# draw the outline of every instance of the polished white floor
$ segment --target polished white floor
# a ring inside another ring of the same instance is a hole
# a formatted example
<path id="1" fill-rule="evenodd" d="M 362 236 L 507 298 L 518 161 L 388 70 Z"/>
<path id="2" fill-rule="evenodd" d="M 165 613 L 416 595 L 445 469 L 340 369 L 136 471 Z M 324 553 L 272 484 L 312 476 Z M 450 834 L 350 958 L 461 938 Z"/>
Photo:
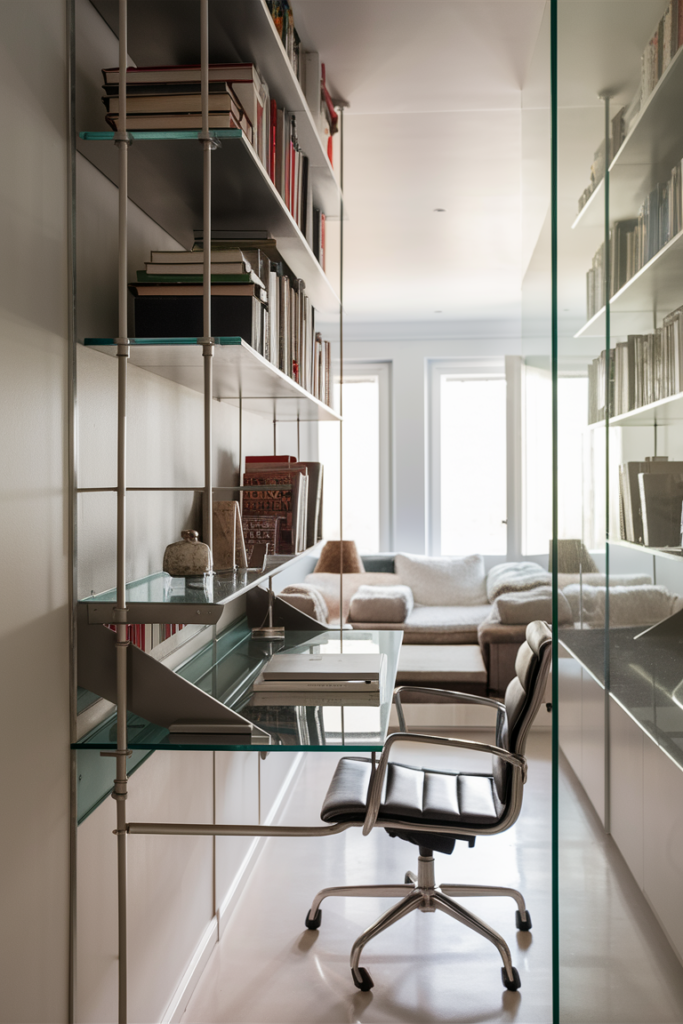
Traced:
<path id="1" fill-rule="evenodd" d="M 475 1022 L 514 1021 L 524 1024 L 552 1021 L 550 937 L 550 733 L 535 732 L 528 745 L 529 775 L 522 814 L 516 826 L 501 836 L 478 840 L 473 851 L 459 843 L 451 857 L 436 854 L 438 880 L 507 884 L 523 890 L 534 922 L 532 933 L 516 933 L 513 903 L 496 899 L 462 901 L 501 932 L 510 945 L 523 983 L 519 993 L 505 992 L 500 981 L 500 960 L 493 946 L 441 914 L 411 914 L 367 946 L 361 962 L 372 974 L 376 987 L 367 994 L 354 989 L 347 960 L 355 937 L 391 904 L 390 900 L 331 900 L 324 902 L 321 931 L 307 932 L 303 923 L 313 893 L 327 885 L 401 880 L 414 865 L 417 849 L 378 830 L 365 839 L 358 829 L 320 840 L 270 839 L 188 1005 L 183 1022 L 254 1022 L 258 1024 L 344 1024 L 348 1022 Z M 611 839 L 606 837 L 573 773 L 565 764 L 561 774 L 561 1020 L 570 1024 L 666 1024 L 683 1021 L 683 971 Z M 337 758 L 333 754 L 307 755 L 284 820 L 314 824 Z"/>
<path id="2" fill-rule="evenodd" d="M 611 838 L 607 835 L 568 763 L 562 757 L 559 793 L 560 823 L 560 1000 L 562 1024 L 679 1024 L 683 1019 L 683 968 L 660 928 L 653 913 Z"/>
<path id="3" fill-rule="evenodd" d="M 550 905 L 550 781 L 549 734 L 532 735 L 529 775 L 522 815 L 514 828 L 499 836 L 478 840 L 474 850 L 459 842 L 452 856 L 436 855 L 437 881 L 510 885 L 524 891 L 534 924 L 532 933 L 516 932 L 513 902 L 506 899 L 470 899 L 461 901 L 505 936 L 523 983 L 519 993 L 506 992 L 501 983 L 501 959 L 493 946 L 443 914 L 412 914 L 367 945 L 362 962 L 372 974 L 376 988 L 361 994 L 352 983 L 348 960 L 354 938 L 391 905 L 392 900 L 327 900 L 323 905 L 323 922 L 319 933 L 306 930 L 303 923 L 313 894 L 326 885 L 402 881 L 405 871 L 416 867 L 417 848 L 377 830 L 365 839 L 357 829 L 324 839 L 270 838 L 182 1019 L 187 1022 L 294 1022 L 363 1022 L 500 1021 L 549 1022 L 551 1015 Z M 309 755 L 286 811 L 286 820 L 314 824 L 338 757 L 324 753 Z M 488 770 L 487 763 L 476 758 L 474 770 Z"/>

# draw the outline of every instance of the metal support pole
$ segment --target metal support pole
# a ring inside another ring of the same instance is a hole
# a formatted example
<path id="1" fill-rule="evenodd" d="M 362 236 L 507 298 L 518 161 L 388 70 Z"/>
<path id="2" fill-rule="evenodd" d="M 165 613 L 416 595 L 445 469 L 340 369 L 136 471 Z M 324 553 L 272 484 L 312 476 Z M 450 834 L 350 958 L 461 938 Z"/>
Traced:
<path id="1" fill-rule="evenodd" d="M 119 326 L 117 344 L 118 380 L 117 455 L 117 552 L 116 559 L 117 603 L 114 613 L 116 628 L 117 739 L 116 772 L 113 795 L 116 805 L 118 908 L 118 1014 L 119 1024 L 127 1024 L 127 831 L 126 811 L 127 789 L 127 667 L 128 653 L 126 589 L 126 559 L 127 373 L 129 354 L 128 324 L 127 255 L 128 149 L 131 142 L 127 133 L 127 0 L 119 0 L 119 124 L 114 139 L 118 148 L 119 164 L 118 259 L 118 320 Z"/>
<path id="2" fill-rule="evenodd" d="M 609 165 L 610 161 L 610 94 L 604 94 L 604 132 L 605 158 L 604 181 L 604 272 L 606 364 L 605 375 L 605 415 L 606 419 L 605 442 L 605 570 L 607 582 L 605 593 L 604 685 L 604 826 L 606 834 L 611 832 L 610 795 L 610 649 L 609 582 L 610 560 L 609 540 L 610 536 L 610 418 L 613 412 L 610 407 L 611 313 L 610 193 Z"/>
<path id="3" fill-rule="evenodd" d="M 339 431 L 339 504 L 340 560 L 340 592 L 339 597 L 340 635 L 343 639 L 343 576 L 344 569 L 343 528 L 343 384 L 344 362 L 344 340 L 343 336 L 344 318 L 343 302 L 344 298 L 344 200 L 343 196 L 344 180 L 344 105 L 341 105 L 340 118 L 340 268 L 339 291 L 340 296 L 339 313 L 339 333 L 340 359 L 339 382 L 339 412 L 340 416 Z"/>
<path id="4" fill-rule="evenodd" d="M 277 435 L 276 431 L 277 423 L 276 417 L 274 414 L 273 419 L 273 455 L 277 455 Z"/>
<path id="5" fill-rule="evenodd" d="M 204 467 L 203 540 L 212 550 L 213 544 L 213 522 L 212 509 L 213 489 L 212 466 L 212 410 L 214 341 L 211 331 L 211 192 L 212 187 L 211 170 L 211 154 L 218 144 L 209 131 L 209 19 L 208 0 L 201 0 L 200 17 L 202 130 L 198 135 L 203 147 L 203 337 L 199 340 L 202 346 L 204 369 Z"/>
<path id="6" fill-rule="evenodd" d="M 297 462 L 300 462 L 300 452 L 301 448 L 300 443 L 300 416 L 297 412 Z"/>

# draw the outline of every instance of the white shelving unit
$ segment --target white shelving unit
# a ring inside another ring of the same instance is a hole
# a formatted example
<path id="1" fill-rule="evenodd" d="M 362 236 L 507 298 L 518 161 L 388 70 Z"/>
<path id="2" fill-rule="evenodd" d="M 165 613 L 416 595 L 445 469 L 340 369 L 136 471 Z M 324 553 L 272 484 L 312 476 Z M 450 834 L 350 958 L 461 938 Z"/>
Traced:
<path id="1" fill-rule="evenodd" d="M 269 87 L 271 97 L 296 117 L 299 143 L 307 157 L 314 204 L 328 216 L 343 218 L 343 198 L 324 145 L 264 0 L 92 0 L 93 6 L 119 39 L 118 64 L 123 69 L 131 59 L 139 66 L 197 64 L 200 53 L 203 76 L 203 132 L 102 132 L 96 66 L 88 53 L 86 71 L 77 75 L 74 134 L 76 149 L 118 188 L 118 338 L 87 338 L 87 346 L 116 357 L 118 368 L 116 487 L 74 488 L 73 508 L 84 491 L 115 491 L 117 504 L 116 587 L 76 602 L 73 621 L 83 688 L 98 675 L 107 674 L 108 698 L 117 704 L 114 797 L 117 806 L 119 1022 L 127 1020 L 127 840 L 134 827 L 126 818 L 129 710 L 171 729 L 177 723 L 224 733 L 221 750 L 235 733 L 241 748 L 271 739 L 236 711 L 220 703 L 129 643 L 127 627 L 161 623 L 217 626 L 226 605 L 258 586 L 265 579 L 312 555 L 310 551 L 266 563 L 266 572 L 215 574 L 196 589 L 159 571 L 139 580 L 126 580 L 127 526 L 126 499 L 130 489 L 127 483 L 128 442 L 126 437 L 128 364 L 203 394 L 204 451 L 198 456 L 198 477 L 203 462 L 202 498 L 205 540 L 211 543 L 213 497 L 223 482 L 213 480 L 213 415 L 217 399 L 240 407 L 240 455 L 242 459 L 242 410 L 256 413 L 268 421 L 339 421 L 341 417 L 237 337 L 219 338 L 212 336 L 210 294 L 203 295 L 203 338 L 132 338 L 128 322 L 128 235 L 129 199 L 181 245 L 191 249 L 194 229 L 201 226 L 207 239 L 213 228 L 266 229 L 292 272 L 303 280 L 315 310 L 342 315 L 340 299 L 252 147 L 240 131 L 208 131 L 208 64 L 215 62 L 254 62 Z M 213 825 L 210 834 L 270 835 L 276 827 Z M 176 699 L 198 708 L 197 713 L 178 717 L 167 705 Z M 183 825 L 186 834 L 206 834 L 207 825 Z M 206 282 L 210 277 L 208 248 L 201 268 Z M 125 129 L 125 73 L 120 104 Z M 87 101 L 79 104 L 79 92 L 88 91 Z M 144 705 L 144 692 L 157 701 Z M 114 622 L 115 634 L 101 627 Z M 191 490 L 171 487 L 148 490 Z M 159 686 L 160 672 L 168 685 Z"/>
<path id="2" fill-rule="evenodd" d="M 258 353 L 241 338 L 217 338 L 214 356 L 213 397 L 280 422 L 313 421 L 339 421 L 340 417 L 333 409 L 315 397 Z M 163 344 L 163 339 L 131 339 L 130 363 L 203 394 L 204 386 L 201 348 L 196 339 L 168 339 L 169 344 Z M 85 339 L 86 346 L 110 355 L 115 355 L 116 346 L 113 339 Z"/>
<path id="3" fill-rule="evenodd" d="M 683 231 L 672 239 L 610 299 L 611 333 L 616 336 L 631 333 L 650 333 L 661 324 L 663 318 L 680 304 L 681 298 L 680 284 L 683 279 Z M 576 333 L 575 337 L 605 337 L 605 312 L 604 306 Z"/>
<path id="4" fill-rule="evenodd" d="M 643 196 L 669 173 L 676 159 L 680 159 L 680 144 L 676 132 L 671 132 L 671 125 L 680 118 L 681 96 L 683 89 L 683 49 L 680 48 L 659 81 L 609 166 L 610 182 L 610 216 L 615 221 L 637 217 Z M 604 178 L 598 184 L 572 225 L 573 228 L 602 226 L 604 209 Z"/>
<path id="5" fill-rule="evenodd" d="M 647 553 L 647 554 L 679 561 L 683 558 L 683 550 L 650 547 L 623 540 L 609 540 L 610 546 L 622 547 Z"/>
<path id="6" fill-rule="evenodd" d="M 652 427 L 683 421 L 683 393 L 679 393 L 619 415 L 610 418 L 609 426 L 629 426 Z M 600 421 L 589 425 L 589 429 L 605 428 L 605 420 Z"/>

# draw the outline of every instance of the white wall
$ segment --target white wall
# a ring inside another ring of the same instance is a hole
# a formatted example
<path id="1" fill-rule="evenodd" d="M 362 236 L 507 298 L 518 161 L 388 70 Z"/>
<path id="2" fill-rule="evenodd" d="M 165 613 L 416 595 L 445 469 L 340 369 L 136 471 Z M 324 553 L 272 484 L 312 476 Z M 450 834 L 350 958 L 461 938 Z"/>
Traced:
<path id="1" fill-rule="evenodd" d="M 10 1022 L 61 1022 L 67 1019 L 69 835 L 69 666 L 67 446 L 67 160 L 66 17 L 64 0 L 23 0 L 0 3 L 0 124 L 4 143 L 0 149 L 0 214 L 3 234 L 0 249 L 0 412 L 2 444 L 3 521 L 3 585 L 0 598 L 0 748 L 3 766 L 0 802 L 3 824 L 0 834 L 0 1020 Z"/>

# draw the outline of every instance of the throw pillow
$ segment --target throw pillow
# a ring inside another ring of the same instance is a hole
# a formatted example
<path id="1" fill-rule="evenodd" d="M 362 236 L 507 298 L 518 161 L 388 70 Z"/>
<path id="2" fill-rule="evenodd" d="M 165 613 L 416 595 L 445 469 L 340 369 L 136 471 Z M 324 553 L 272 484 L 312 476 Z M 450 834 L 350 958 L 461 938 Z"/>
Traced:
<path id="1" fill-rule="evenodd" d="M 326 624 L 328 620 L 327 607 L 323 595 L 319 589 L 309 583 L 288 585 L 277 595 L 294 607 L 320 622 Z"/>
<path id="2" fill-rule="evenodd" d="M 343 589 L 344 611 L 343 621 L 347 620 L 350 601 L 361 585 L 394 585 L 401 582 L 398 576 L 393 573 L 380 573 L 365 572 L 361 573 L 343 573 L 344 585 Z M 306 576 L 304 582 L 314 585 L 323 595 L 327 608 L 329 622 L 339 621 L 340 578 L 338 573 L 311 573 Z"/>
<path id="3" fill-rule="evenodd" d="M 519 624 L 526 625 L 533 621 L 540 620 L 552 623 L 552 587 L 544 586 L 529 591 L 508 593 L 497 598 L 496 607 L 500 622 L 507 625 Z M 561 591 L 558 591 L 558 625 L 571 624 L 574 620 L 570 603 Z"/>
<path id="4" fill-rule="evenodd" d="M 492 603 L 502 594 L 513 592 L 531 590 L 542 586 L 551 584 L 551 574 L 542 569 L 537 563 L 527 562 L 505 562 L 492 567 L 488 574 L 486 582 L 486 589 L 488 601 Z"/>
<path id="5" fill-rule="evenodd" d="M 478 554 L 462 557 L 450 557 L 446 556 L 434 557 L 399 553 L 395 557 L 395 569 L 402 583 L 410 587 L 416 605 L 441 606 L 456 606 L 481 605 L 486 603 L 485 570 L 483 555 Z"/>
<path id="6" fill-rule="evenodd" d="M 405 622 L 413 607 L 413 596 L 409 587 L 404 585 L 390 586 L 371 586 L 361 585 L 351 600 L 348 615 L 349 621 L 371 623 L 391 623 L 400 624 Z"/>

